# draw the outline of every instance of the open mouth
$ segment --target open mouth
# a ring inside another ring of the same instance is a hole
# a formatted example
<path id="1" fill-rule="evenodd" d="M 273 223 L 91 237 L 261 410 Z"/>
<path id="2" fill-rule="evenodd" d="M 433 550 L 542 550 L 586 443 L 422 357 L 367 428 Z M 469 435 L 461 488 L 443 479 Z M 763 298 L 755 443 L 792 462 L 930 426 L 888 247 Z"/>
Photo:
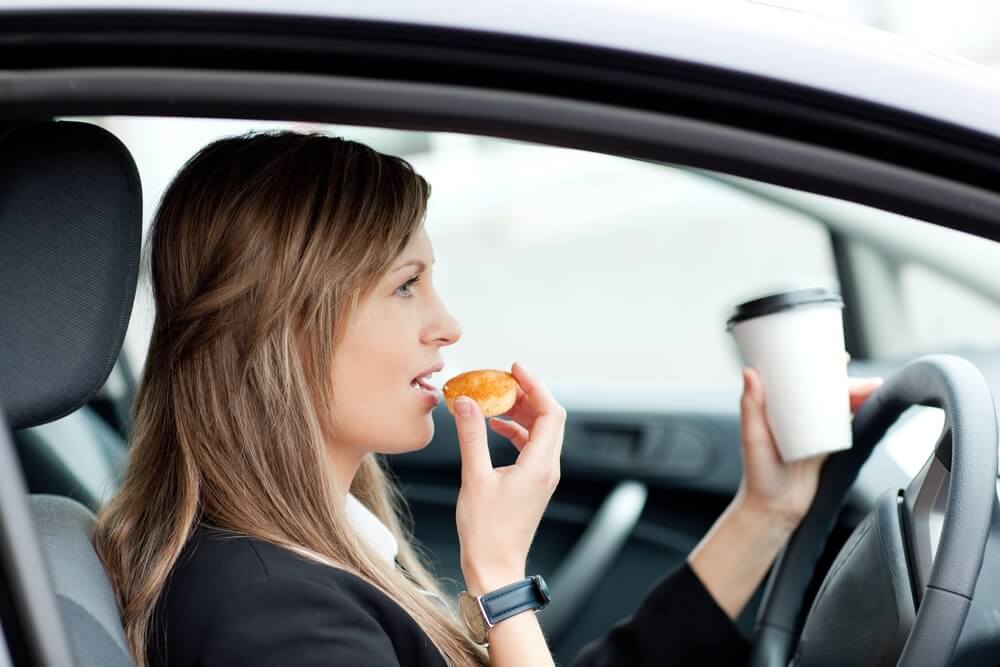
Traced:
<path id="1" fill-rule="evenodd" d="M 426 370 L 422 375 L 415 378 L 411 381 L 410 386 L 423 397 L 435 403 L 439 402 L 440 398 L 440 390 L 429 382 L 430 377 L 439 370 L 439 366 Z"/>
<path id="2" fill-rule="evenodd" d="M 430 395 L 435 396 L 438 394 L 438 389 L 432 385 L 431 385 L 423 378 L 417 378 L 412 381 L 410 386 L 416 390 Z"/>
<path id="3" fill-rule="evenodd" d="M 436 373 L 441 371 L 443 367 L 443 363 L 439 362 L 436 364 L 423 370 L 418 376 L 411 380 L 410 385 L 413 390 L 435 403 L 439 402 L 441 393 L 439 389 L 430 383 L 430 378 Z"/>

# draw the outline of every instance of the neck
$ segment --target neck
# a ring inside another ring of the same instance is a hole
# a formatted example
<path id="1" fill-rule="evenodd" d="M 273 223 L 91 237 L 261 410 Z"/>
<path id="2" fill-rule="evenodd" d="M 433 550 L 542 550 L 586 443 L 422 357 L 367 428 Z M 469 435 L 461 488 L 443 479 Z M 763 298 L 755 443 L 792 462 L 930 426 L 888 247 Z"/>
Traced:
<path id="1" fill-rule="evenodd" d="M 344 503 L 350 490 L 355 476 L 360 466 L 365 454 L 356 452 L 349 447 L 331 446 L 327 448 L 327 456 L 333 475 L 339 499 Z"/>

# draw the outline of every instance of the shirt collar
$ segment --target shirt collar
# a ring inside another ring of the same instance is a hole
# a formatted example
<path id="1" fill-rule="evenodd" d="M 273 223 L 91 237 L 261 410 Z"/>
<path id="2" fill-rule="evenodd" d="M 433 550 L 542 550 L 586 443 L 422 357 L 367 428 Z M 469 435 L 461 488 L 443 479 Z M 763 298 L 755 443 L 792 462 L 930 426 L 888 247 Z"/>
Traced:
<path id="1" fill-rule="evenodd" d="M 376 516 L 356 498 L 348 493 L 346 505 L 346 515 L 353 528 L 375 551 L 378 555 L 394 565 L 398 550 L 398 544 L 396 538 L 380 519 Z M 420 589 L 429 598 L 443 610 L 447 613 L 451 613 L 449 606 L 441 597 L 434 593 Z M 326 559 L 306 550 L 294 549 L 300 553 L 306 556 L 333 566 Z"/>
<path id="2" fill-rule="evenodd" d="M 352 495 L 348 493 L 346 505 L 346 516 L 357 534 L 371 546 L 379 556 L 393 564 L 398 553 L 398 544 L 396 538 L 380 519 Z"/>

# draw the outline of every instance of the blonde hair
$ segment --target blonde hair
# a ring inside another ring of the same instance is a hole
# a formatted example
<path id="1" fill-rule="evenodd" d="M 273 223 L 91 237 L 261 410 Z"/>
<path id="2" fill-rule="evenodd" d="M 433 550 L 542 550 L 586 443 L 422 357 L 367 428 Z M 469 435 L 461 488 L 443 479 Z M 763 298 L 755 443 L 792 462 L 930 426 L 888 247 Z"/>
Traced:
<path id="1" fill-rule="evenodd" d="M 486 665 L 486 656 L 446 610 L 438 607 L 421 589 L 440 595 L 440 589 L 415 552 L 399 517 L 405 506 L 373 454 L 364 460 L 349 490 L 390 529 L 399 542 L 398 569 L 377 555 L 348 525 L 325 450 L 334 430 L 327 407 L 334 405 L 330 381 L 335 348 L 352 313 L 422 225 L 430 186 L 404 161 L 355 142 L 313 134 L 282 132 L 221 139 L 205 147 L 183 167 L 163 197 L 151 233 L 150 269 L 157 316 L 135 405 L 130 460 L 122 487 L 98 518 L 94 539 L 118 599 L 130 648 L 139 667 L 147 666 L 154 608 L 183 547 L 200 521 L 317 556 L 370 582 L 391 597 L 416 620 L 450 665 Z"/>

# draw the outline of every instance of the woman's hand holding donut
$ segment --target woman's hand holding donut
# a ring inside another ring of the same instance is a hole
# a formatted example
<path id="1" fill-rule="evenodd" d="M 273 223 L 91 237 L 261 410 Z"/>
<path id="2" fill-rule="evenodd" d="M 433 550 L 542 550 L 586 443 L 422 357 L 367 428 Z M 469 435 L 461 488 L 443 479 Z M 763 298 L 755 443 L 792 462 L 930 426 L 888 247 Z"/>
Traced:
<path id="1" fill-rule="evenodd" d="M 457 504 L 456 516 L 461 552 L 461 565 L 470 594 L 480 595 L 524 578 L 527 555 L 539 522 L 560 477 L 560 460 L 566 417 L 566 410 L 558 404 L 546 388 L 519 364 L 515 363 L 511 371 L 519 386 L 513 407 L 506 414 L 511 421 L 490 420 L 493 430 L 511 440 L 520 451 L 515 465 L 494 468 L 491 461 L 483 413 L 476 401 L 464 396 L 453 400 L 462 463 L 461 486 Z"/>

